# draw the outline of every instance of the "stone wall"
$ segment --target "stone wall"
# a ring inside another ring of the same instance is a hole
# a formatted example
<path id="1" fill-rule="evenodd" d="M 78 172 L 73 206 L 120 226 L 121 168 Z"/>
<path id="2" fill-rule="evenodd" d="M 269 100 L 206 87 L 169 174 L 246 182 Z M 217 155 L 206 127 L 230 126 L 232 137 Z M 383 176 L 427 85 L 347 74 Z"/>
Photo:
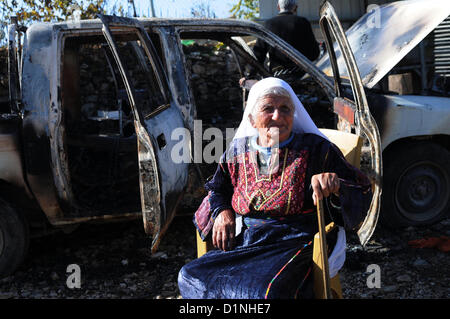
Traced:
<path id="1" fill-rule="evenodd" d="M 183 47 L 186 58 L 187 67 L 197 110 L 197 119 L 202 121 L 203 131 L 210 127 L 216 127 L 221 129 L 223 136 L 226 137 L 226 128 L 237 128 L 242 117 L 243 111 L 243 105 L 242 101 L 243 95 L 242 90 L 239 86 L 240 73 L 236 62 L 230 50 L 225 47 L 217 48 L 216 43 L 199 42 L 201 45 L 195 44 Z M 197 208 L 206 194 L 203 184 L 199 181 L 196 169 L 192 166 L 189 174 L 190 183 L 179 208 L 178 213 L 192 214 Z M 216 168 L 215 164 L 200 163 L 198 167 L 204 179 L 214 174 Z M 210 142 L 208 141 L 203 141 L 203 147 Z M 223 145 L 225 150 L 225 140 Z"/>
<path id="2" fill-rule="evenodd" d="M 191 71 L 190 79 L 197 109 L 197 118 L 202 120 L 207 127 L 212 126 L 223 129 L 236 126 L 236 122 L 241 120 L 243 107 L 242 102 L 242 90 L 239 86 L 240 73 L 236 62 L 230 50 L 225 47 L 216 48 L 215 43 L 205 43 L 201 45 L 195 44 L 188 46 L 183 46 L 187 61 L 187 69 Z"/>

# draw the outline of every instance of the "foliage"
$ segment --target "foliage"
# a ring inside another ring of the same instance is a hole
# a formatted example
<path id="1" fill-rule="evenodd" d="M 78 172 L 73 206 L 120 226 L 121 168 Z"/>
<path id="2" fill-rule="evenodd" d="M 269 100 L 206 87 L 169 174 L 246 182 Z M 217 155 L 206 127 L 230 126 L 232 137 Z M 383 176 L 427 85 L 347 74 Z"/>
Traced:
<path id="1" fill-rule="evenodd" d="M 232 13 L 232 18 L 242 19 L 240 18 L 242 18 L 250 20 L 254 20 L 258 18 L 259 16 L 259 0 L 239 0 L 237 4 L 233 6 L 231 10 L 230 9 L 230 13 Z"/>
<path id="2" fill-rule="evenodd" d="M 206 3 L 202 2 L 202 3 L 194 5 L 191 9 L 191 16 L 194 18 L 216 18 L 215 12 L 211 10 L 209 3 Z"/>
<path id="3" fill-rule="evenodd" d="M 59 0 L 55 1 L 45 0 L 24 0 L 20 1 L 16 0 L 0 0 L 0 13 L 2 16 L 3 20 L 12 15 L 17 16 L 19 23 L 26 25 L 33 21 L 42 21 L 46 22 L 55 21 L 65 21 L 73 15 L 75 10 L 79 10 L 81 14 L 81 19 L 95 18 L 96 14 L 104 12 L 105 0 L 95 0 L 91 1 L 75 0 Z"/>
<path id="4" fill-rule="evenodd" d="M 9 24 L 11 16 L 16 16 L 19 24 L 27 26 L 35 21 L 46 22 L 55 22 L 78 18 L 79 19 L 86 19 L 95 18 L 98 13 L 106 13 L 107 0 L 58 0 L 54 1 L 46 0 L 0 0 L 0 45 L 4 45 L 6 41 L 6 26 Z M 119 14 L 123 13 L 123 9 L 121 5 L 119 8 Z"/>

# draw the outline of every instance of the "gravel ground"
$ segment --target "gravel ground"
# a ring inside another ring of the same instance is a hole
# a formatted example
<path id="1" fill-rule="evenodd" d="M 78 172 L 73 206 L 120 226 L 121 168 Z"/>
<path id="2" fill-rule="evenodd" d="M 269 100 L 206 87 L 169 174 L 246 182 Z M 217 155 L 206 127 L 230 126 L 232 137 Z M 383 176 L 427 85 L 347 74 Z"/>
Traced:
<path id="1" fill-rule="evenodd" d="M 0 280 L 0 298 L 85 298 L 89 299 L 104 298 L 128 298 L 165 299 L 180 298 L 177 286 L 177 275 L 180 268 L 187 262 L 196 257 L 195 236 L 190 216 L 177 216 L 173 221 L 166 235 L 161 242 L 159 251 L 152 256 L 149 251 L 150 242 L 144 234 L 141 220 L 122 223 L 95 225 L 83 225 L 70 234 L 59 233 L 31 240 L 28 258 L 15 274 Z M 412 227 L 394 231 L 379 226 L 369 244 L 364 249 L 359 245 L 355 235 L 348 234 L 347 260 L 340 274 L 345 298 L 405 298 L 409 299 L 424 298 L 450 298 L 450 255 L 433 248 L 420 249 L 408 246 L 408 241 L 429 236 L 450 236 L 450 218 L 427 228 Z M 81 288 L 68 289 L 66 281 L 71 274 L 66 272 L 69 264 L 78 264 L 81 270 Z M 380 267 L 380 288 L 367 288 L 367 281 L 369 274 L 366 267 L 374 263 Z"/>

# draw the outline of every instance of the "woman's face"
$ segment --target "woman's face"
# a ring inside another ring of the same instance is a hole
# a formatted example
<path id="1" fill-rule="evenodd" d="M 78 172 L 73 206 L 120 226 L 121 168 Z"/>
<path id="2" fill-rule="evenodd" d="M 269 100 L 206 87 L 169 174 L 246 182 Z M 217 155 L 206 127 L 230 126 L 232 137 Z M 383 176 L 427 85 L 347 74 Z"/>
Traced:
<path id="1" fill-rule="evenodd" d="M 258 129 L 259 135 L 259 143 L 263 146 L 272 146 L 278 143 L 280 143 L 288 139 L 292 130 L 294 115 L 294 105 L 289 97 L 276 95 L 268 95 L 259 100 L 256 112 L 252 115 L 250 115 L 250 120 L 254 128 Z"/>

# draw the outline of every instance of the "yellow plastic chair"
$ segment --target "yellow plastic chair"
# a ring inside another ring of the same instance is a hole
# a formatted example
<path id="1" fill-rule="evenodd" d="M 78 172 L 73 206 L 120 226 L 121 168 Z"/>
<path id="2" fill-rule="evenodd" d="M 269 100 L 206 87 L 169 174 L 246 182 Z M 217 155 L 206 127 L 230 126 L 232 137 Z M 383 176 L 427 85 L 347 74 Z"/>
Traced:
<path id="1" fill-rule="evenodd" d="M 313 265 L 314 287 L 314 294 L 317 299 L 343 299 L 343 294 L 338 274 L 332 278 L 329 277 L 328 262 L 328 255 L 322 253 L 327 251 L 326 236 L 330 232 L 337 227 L 333 222 L 325 226 L 324 225 L 323 207 L 322 201 L 318 201 L 317 210 L 319 228 L 319 232 L 315 234 L 313 245 Z M 360 168 L 360 161 L 363 139 L 357 135 L 336 130 L 326 129 L 319 129 L 325 136 L 340 149 L 347 161 L 355 167 Z"/>
<path id="2" fill-rule="evenodd" d="M 323 224 L 324 217 L 323 214 L 322 201 L 318 201 L 318 206 L 319 232 L 315 234 L 313 245 L 313 265 L 314 287 L 314 294 L 317 299 L 328 299 L 330 298 L 339 299 L 343 298 L 342 290 L 338 274 L 332 278 L 329 278 L 328 269 L 328 258 L 327 254 L 322 254 L 323 251 L 327 251 L 326 241 L 322 241 L 321 238 L 326 238 L 326 234 L 330 233 L 336 226 L 333 222 L 325 226 Z M 360 160 L 362 144 L 362 138 L 354 134 L 328 129 L 320 129 L 321 132 L 333 143 L 339 148 L 348 162 L 359 169 L 360 166 Z M 214 248 L 211 240 L 203 241 L 197 230 L 197 253 L 198 259 L 208 251 Z M 324 235 L 320 236 L 321 231 Z"/>
<path id="3" fill-rule="evenodd" d="M 204 241 L 202 240 L 198 231 L 196 231 L 197 245 L 197 257 L 199 258 L 205 254 L 210 250 L 214 249 L 214 247 L 211 239 Z"/>

